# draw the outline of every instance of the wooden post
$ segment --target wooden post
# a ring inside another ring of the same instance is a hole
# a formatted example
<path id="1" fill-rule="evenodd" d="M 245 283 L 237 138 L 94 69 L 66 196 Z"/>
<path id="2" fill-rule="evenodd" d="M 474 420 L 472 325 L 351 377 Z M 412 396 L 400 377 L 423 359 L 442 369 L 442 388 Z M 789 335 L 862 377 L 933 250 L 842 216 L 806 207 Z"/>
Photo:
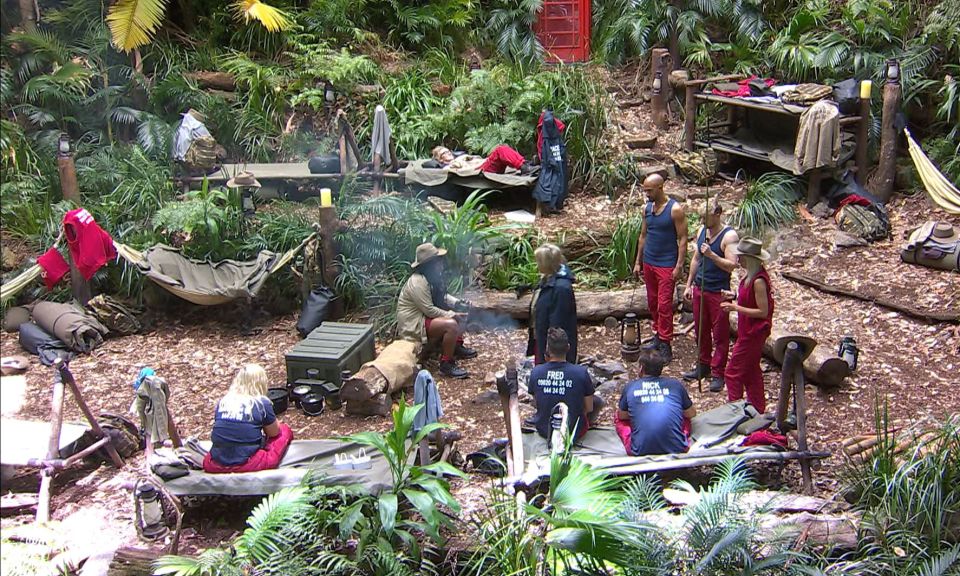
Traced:
<path id="1" fill-rule="evenodd" d="M 50 436 L 48 444 L 47 460 L 54 460 L 59 458 L 59 446 L 62 427 L 65 390 L 64 382 L 60 371 L 55 369 L 54 383 L 51 406 L 50 429 Z M 52 481 L 55 471 L 52 467 L 44 466 L 41 469 L 41 482 L 38 501 L 36 519 L 40 523 L 47 523 L 50 518 L 50 504 Z"/>
<path id="2" fill-rule="evenodd" d="M 81 205 L 81 200 L 73 155 L 70 146 L 70 140 L 66 134 L 62 134 L 59 140 L 59 150 L 57 156 L 57 162 L 62 194 L 63 198 L 72 202 L 76 205 Z M 78 270 L 72 258 L 70 258 L 71 287 L 74 299 L 78 301 L 84 307 L 92 297 L 92 293 L 89 283 Z"/>
<path id="3" fill-rule="evenodd" d="M 867 176 L 868 168 L 869 130 L 871 122 L 871 99 L 868 92 L 866 98 L 864 98 L 866 86 L 861 83 L 861 94 L 859 115 L 860 119 L 857 129 L 856 138 L 856 146 L 855 161 L 857 169 L 856 176 L 856 181 L 861 185 L 865 185 Z"/>
<path id="4" fill-rule="evenodd" d="M 669 51 L 661 48 L 652 49 L 651 66 L 651 84 L 652 88 L 651 99 L 652 113 L 654 125 L 661 130 L 665 130 L 668 126 L 668 121 L 666 107 L 666 95 L 665 84 L 668 83 L 664 70 L 664 60 L 669 57 Z"/>
<path id="5" fill-rule="evenodd" d="M 338 251 L 336 244 L 336 235 L 339 228 L 339 219 L 334 206 L 320 206 L 319 211 L 320 235 L 320 247 L 323 260 L 322 278 L 326 286 L 334 289 L 339 273 L 339 266 L 337 262 Z M 342 318 L 344 311 L 343 299 L 338 297 L 332 300 L 330 310 L 330 319 Z"/>
<path id="6" fill-rule="evenodd" d="M 881 120 L 881 135 L 877 170 L 869 188 L 882 202 L 886 202 L 892 197 L 896 171 L 896 144 L 898 136 L 895 125 L 895 118 L 900 107 L 901 96 L 900 69 L 898 60 L 888 60 L 886 68 L 886 81 L 883 88 L 882 115 Z"/>
<path id="7" fill-rule="evenodd" d="M 793 381 L 798 437 L 798 450 L 803 454 L 808 454 L 808 447 L 806 431 L 806 408 L 804 375 L 801 362 L 795 361 L 793 368 Z M 813 491 L 811 463 L 809 457 L 803 457 L 799 459 L 804 493 L 810 495 Z M 799 359 L 799 345 L 795 342 L 789 342 L 786 354 Z"/>
<path id="8" fill-rule="evenodd" d="M 807 208 L 811 208 L 819 202 L 821 193 L 822 168 L 815 168 L 810 171 L 808 176 L 807 199 Z"/>
<path id="9" fill-rule="evenodd" d="M 58 379 L 65 383 L 69 387 L 76 402 L 90 425 L 96 439 L 104 438 L 106 435 L 103 431 L 92 412 L 87 405 L 71 372 L 65 363 L 58 359 L 55 361 L 54 366 L 59 375 Z M 108 442 L 105 448 L 108 455 L 116 468 L 122 468 L 123 461 L 113 444 Z"/>
<path id="10" fill-rule="evenodd" d="M 691 151 L 695 150 L 696 127 L 696 119 L 698 108 L 698 104 L 696 100 L 696 95 L 698 86 L 692 84 L 688 81 L 685 85 L 685 98 L 684 109 L 685 113 L 684 122 L 684 150 Z"/>

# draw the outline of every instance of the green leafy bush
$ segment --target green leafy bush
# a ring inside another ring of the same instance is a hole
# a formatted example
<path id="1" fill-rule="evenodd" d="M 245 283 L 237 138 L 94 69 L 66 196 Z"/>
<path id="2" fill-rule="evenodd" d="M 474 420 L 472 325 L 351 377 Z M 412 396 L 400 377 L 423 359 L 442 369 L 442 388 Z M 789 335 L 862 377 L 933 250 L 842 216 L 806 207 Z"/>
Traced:
<path id="1" fill-rule="evenodd" d="M 731 216 L 731 225 L 758 237 L 767 228 L 775 229 L 784 223 L 793 221 L 795 217 L 794 205 L 797 199 L 798 179 L 787 174 L 771 172 L 764 174 L 756 180 L 749 183 L 744 199 L 735 207 Z"/>

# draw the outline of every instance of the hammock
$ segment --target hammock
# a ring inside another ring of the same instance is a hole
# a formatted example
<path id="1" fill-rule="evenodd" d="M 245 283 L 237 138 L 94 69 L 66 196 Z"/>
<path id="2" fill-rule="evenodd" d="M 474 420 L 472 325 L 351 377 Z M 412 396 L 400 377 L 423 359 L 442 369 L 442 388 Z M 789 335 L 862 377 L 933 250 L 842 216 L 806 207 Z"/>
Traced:
<path id="1" fill-rule="evenodd" d="M 42 269 L 38 264 L 34 264 L 11 280 L 0 285 L 0 302 L 4 302 L 13 297 L 26 287 L 32 283 L 41 276 Z"/>
<path id="2" fill-rule="evenodd" d="M 297 246 L 279 255 L 267 250 L 262 250 L 254 260 L 243 262 L 228 260 L 217 262 L 203 261 L 186 258 L 177 249 L 164 245 L 156 245 L 142 252 L 120 243 L 114 243 L 119 255 L 133 265 L 143 274 L 170 293 L 195 304 L 209 306 L 226 303 L 238 298 L 250 298 L 255 297 L 269 276 L 289 263 L 297 253 L 317 237 L 316 231 Z"/>
<path id="3" fill-rule="evenodd" d="M 908 129 L 904 128 L 904 132 L 907 138 L 910 155 L 914 162 L 921 180 L 928 194 L 935 203 L 950 214 L 960 214 L 960 192 L 936 167 L 924 153 L 917 142 L 913 139 Z"/>

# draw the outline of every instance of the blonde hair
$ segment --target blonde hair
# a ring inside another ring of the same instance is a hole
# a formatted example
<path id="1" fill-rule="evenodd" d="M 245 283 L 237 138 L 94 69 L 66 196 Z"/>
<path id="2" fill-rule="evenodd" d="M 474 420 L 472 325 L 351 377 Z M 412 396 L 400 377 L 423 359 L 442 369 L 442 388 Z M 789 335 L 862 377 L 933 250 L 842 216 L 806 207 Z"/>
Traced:
<path id="1" fill-rule="evenodd" d="M 443 154 L 450 151 L 449 149 L 443 146 L 437 146 L 431 150 L 431 157 L 436 161 L 441 163 Z"/>
<path id="2" fill-rule="evenodd" d="M 268 377 L 263 367 L 258 364 L 247 364 L 237 373 L 232 382 L 227 394 L 228 396 L 249 397 L 255 397 L 266 396 L 268 387 Z"/>
<path id="3" fill-rule="evenodd" d="M 554 274 L 558 272 L 563 262 L 563 256 L 559 247 L 553 244 L 543 244 L 535 250 L 535 259 L 538 265 L 538 269 L 542 274 L 547 275 Z"/>

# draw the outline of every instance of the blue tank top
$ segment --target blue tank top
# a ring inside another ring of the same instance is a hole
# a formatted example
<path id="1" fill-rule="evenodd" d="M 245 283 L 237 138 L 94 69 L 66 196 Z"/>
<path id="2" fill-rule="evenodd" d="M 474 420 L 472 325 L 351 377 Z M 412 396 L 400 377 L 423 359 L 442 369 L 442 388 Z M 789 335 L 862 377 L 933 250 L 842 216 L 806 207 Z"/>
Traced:
<path id="1" fill-rule="evenodd" d="M 666 205 L 659 215 L 654 214 L 653 202 L 647 202 L 644 215 L 646 223 L 647 235 L 644 245 L 643 256 L 643 262 L 651 266 L 660 267 L 675 267 L 678 261 L 678 238 L 675 225 L 671 216 L 672 208 L 675 203 L 674 199 L 668 199 Z"/>
<path id="2" fill-rule="evenodd" d="M 709 292 L 717 292 L 730 289 L 731 274 L 726 272 L 715 264 L 713 260 L 706 257 L 702 257 L 698 268 L 695 283 L 697 287 L 703 286 L 704 291 Z M 724 237 L 731 229 L 730 227 L 724 227 L 718 235 L 709 244 L 710 248 L 719 255 L 723 256 L 721 249 L 722 241 Z M 706 241 L 706 228 L 704 227 L 699 236 L 696 243 L 698 254 L 702 244 Z"/>

